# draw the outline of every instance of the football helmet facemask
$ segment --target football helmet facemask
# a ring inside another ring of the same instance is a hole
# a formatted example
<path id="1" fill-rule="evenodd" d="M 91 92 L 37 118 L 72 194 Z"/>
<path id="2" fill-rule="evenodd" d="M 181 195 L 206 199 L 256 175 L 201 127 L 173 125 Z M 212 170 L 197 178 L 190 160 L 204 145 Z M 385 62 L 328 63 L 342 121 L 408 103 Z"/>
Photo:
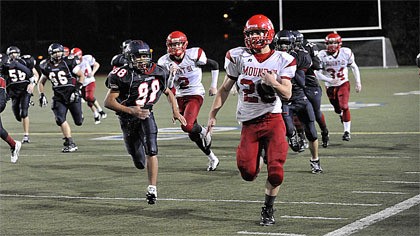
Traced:
<path id="1" fill-rule="evenodd" d="M 20 54 L 21 52 L 19 48 L 15 46 L 11 46 L 7 48 L 6 53 L 11 60 L 14 60 L 20 58 Z"/>
<path id="2" fill-rule="evenodd" d="M 342 39 L 340 35 L 336 33 L 331 33 L 327 35 L 325 39 L 325 42 L 327 50 L 330 53 L 334 53 L 338 51 L 341 47 L 342 43 Z"/>
<path id="3" fill-rule="evenodd" d="M 61 61 L 64 55 L 64 48 L 61 44 L 55 43 L 54 43 L 50 45 L 48 49 L 48 53 L 52 62 L 57 63 Z"/>
<path id="4" fill-rule="evenodd" d="M 146 72 L 149 68 L 151 63 L 152 57 L 152 51 L 149 46 L 148 44 L 141 40 L 133 40 L 128 44 L 126 49 L 125 52 L 125 56 L 128 60 L 129 62 L 129 66 L 142 72 L 142 73 Z"/>
<path id="5" fill-rule="evenodd" d="M 287 30 L 280 30 L 275 36 L 273 41 L 276 50 L 281 51 L 289 52 L 294 49 L 295 37 L 291 31 Z"/>
<path id="6" fill-rule="evenodd" d="M 175 31 L 171 33 L 170 33 L 167 38 L 166 40 L 167 52 L 171 55 L 176 57 L 180 57 L 184 54 L 186 50 L 188 45 L 188 41 L 187 37 L 183 32 L 179 31 Z"/>
<path id="7" fill-rule="evenodd" d="M 272 42 L 275 33 L 273 25 L 270 19 L 263 15 L 259 14 L 253 16 L 247 21 L 243 31 L 245 44 L 248 49 L 261 49 L 268 45 Z"/>

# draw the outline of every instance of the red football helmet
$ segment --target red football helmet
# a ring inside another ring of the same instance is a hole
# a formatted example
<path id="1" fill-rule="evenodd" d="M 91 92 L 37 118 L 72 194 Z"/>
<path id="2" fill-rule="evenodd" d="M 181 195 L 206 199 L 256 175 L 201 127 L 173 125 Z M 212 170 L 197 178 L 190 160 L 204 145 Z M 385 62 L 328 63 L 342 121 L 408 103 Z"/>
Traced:
<path id="1" fill-rule="evenodd" d="M 340 35 L 336 33 L 331 33 L 327 35 L 325 39 L 325 43 L 327 48 L 327 51 L 330 53 L 334 53 L 339 50 L 342 44 L 342 39 Z"/>
<path id="2" fill-rule="evenodd" d="M 188 45 L 188 41 L 187 37 L 183 32 L 179 31 L 175 31 L 171 33 L 167 37 L 166 41 L 167 51 L 170 55 L 177 57 L 179 57 L 185 52 Z"/>
<path id="3" fill-rule="evenodd" d="M 82 50 L 79 48 L 75 48 L 71 49 L 71 54 L 79 59 L 81 59 L 83 54 Z"/>
<path id="4" fill-rule="evenodd" d="M 260 49 L 271 43 L 275 34 L 274 28 L 272 23 L 270 19 L 263 15 L 259 14 L 253 16 L 247 21 L 243 31 L 245 39 L 245 44 L 247 48 L 252 49 Z"/>
<path id="5" fill-rule="evenodd" d="M 64 56 L 67 57 L 70 53 L 70 49 L 68 47 L 64 46 Z"/>

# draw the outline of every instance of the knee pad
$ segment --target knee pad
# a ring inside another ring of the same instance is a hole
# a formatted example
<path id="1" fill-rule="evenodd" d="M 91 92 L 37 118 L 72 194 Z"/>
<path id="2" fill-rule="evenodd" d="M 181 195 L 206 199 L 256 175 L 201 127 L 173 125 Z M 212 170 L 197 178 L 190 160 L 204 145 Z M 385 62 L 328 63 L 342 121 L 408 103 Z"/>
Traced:
<path id="1" fill-rule="evenodd" d="M 280 186 L 283 180 L 283 176 L 280 174 L 272 174 L 268 176 L 268 180 L 270 184 L 274 187 Z"/>

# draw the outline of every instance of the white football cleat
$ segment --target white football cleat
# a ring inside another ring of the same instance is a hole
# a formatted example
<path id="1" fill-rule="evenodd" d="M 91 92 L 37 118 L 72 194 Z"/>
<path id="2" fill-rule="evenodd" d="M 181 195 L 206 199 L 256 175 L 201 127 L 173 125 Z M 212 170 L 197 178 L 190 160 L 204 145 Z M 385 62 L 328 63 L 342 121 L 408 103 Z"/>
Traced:
<path id="1" fill-rule="evenodd" d="M 15 147 L 11 149 L 12 154 L 11 157 L 11 161 L 12 163 L 16 163 L 18 161 L 20 149 L 21 149 L 22 143 L 19 141 L 15 141 Z"/>

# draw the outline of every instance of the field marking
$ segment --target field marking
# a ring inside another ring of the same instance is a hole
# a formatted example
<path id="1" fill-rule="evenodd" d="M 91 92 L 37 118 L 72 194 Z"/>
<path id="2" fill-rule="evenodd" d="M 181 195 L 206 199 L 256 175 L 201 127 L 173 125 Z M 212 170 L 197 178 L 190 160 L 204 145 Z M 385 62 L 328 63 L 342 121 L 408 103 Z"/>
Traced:
<path id="1" fill-rule="evenodd" d="M 307 235 L 297 234 L 280 233 L 261 232 L 257 232 L 243 231 L 239 231 L 236 233 L 246 235 L 267 235 L 284 236 L 305 236 Z"/>
<path id="2" fill-rule="evenodd" d="M 420 184 L 420 182 L 416 182 L 404 181 L 381 181 L 379 182 L 388 183 L 396 183 L 401 184 L 399 183 L 404 184 Z"/>
<path id="3" fill-rule="evenodd" d="M 280 216 L 280 218 L 297 219 L 308 219 L 325 220 L 344 220 L 348 218 L 332 217 L 315 217 L 299 216 L 293 216 L 283 215 L 285 216 Z"/>
<path id="4" fill-rule="evenodd" d="M 367 227 L 375 223 L 383 220 L 397 214 L 414 206 L 420 204 L 420 195 L 418 195 L 413 197 L 381 211 L 356 221 L 334 231 L 328 233 L 323 236 L 345 236 L 350 235 Z"/>
<path id="5" fill-rule="evenodd" d="M 412 172 L 405 172 L 403 173 L 410 174 L 420 174 L 420 172 L 410 171 Z"/>
<path id="6" fill-rule="evenodd" d="M 408 193 L 398 192 L 384 192 L 368 191 L 352 191 L 352 193 L 368 194 L 386 194 L 403 195 Z"/>
<path id="7" fill-rule="evenodd" d="M 76 196 L 54 195 L 34 195 L 12 194 L 0 194 L 0 197 L 8 197 L 31 198 L 40 198 L 63 199 L 71 199 L 94 200 L 116 200 L 137 201 L 145 201 L 145 198 L 138 198 L 108 197 L 88 197 Z M 224 199 L 188 199 L 166 198 L 158 198 L 158 201 L 168 201 L 191 202 L 222 202 L 245 203 L 264 203 L 264 201 L 258 200 L 240 200 L 230 199 L 232 200 L 227 199 L 223 200 Z M 280 202 L 275 203 L 282 204 L 295 204 L 318 205 L 329 205 L 352 206 L 380 206 L 383 204 L 375 204 L 353 203 L 333 203 L 311 202 Z"/>

